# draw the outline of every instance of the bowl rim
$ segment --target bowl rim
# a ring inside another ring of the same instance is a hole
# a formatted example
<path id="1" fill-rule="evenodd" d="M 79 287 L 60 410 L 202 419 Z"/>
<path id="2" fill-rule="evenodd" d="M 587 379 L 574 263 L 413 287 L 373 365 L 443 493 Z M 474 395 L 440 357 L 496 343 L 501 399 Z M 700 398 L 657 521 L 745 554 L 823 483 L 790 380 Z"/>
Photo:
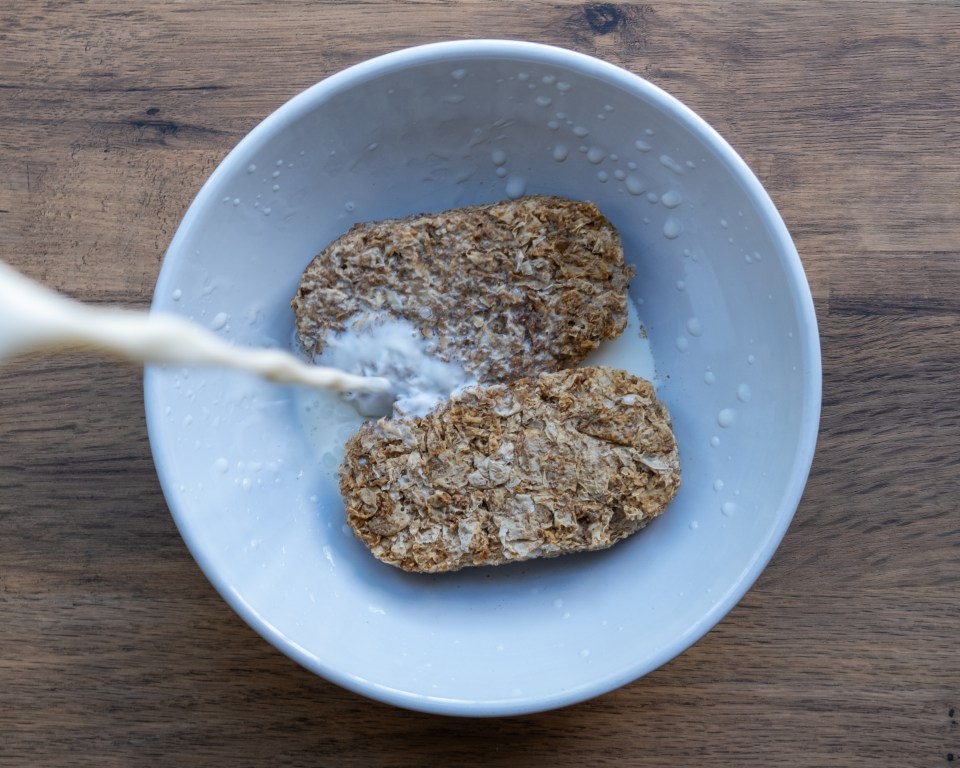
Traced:
<path id="1" fill-rule="evenodd" d="M 290 125 L 342 90 L 393 71 L 434 62 L 493 58 L 557 65 L 608 82 L 651 103 L 701 137 L 739 182 L 763 219 L 779 252 L 800 320 L 802 393 L 800 435 L 793 458 L 793 470 L 774 514 L 775 524 L 745 569 L 745 576 L 684 633 L 654 656 L 586 684 L 537 697 L 483 701 L 430 696 L 397 689 L 337 669 L 286 636 L 259 614 L 206 559 L 202 548 L 182 519 L 177 494 L 164 468 L 164 449 L 159 439 L 162 421 L 154 404 L 161 385 L 159 369 L 147 368 L 144 379 L 144 398 L 149 440 L 164 496 L 179 531 L 200 569 L 227 603 L 254 630 L 285 655 L 316 674 L 344 688 L 367 697 L 407 709 L 446 715 L 486 717 L 535 713 L 571 705 L 609 692 L 648 674 L 685 651 L 707 633 L 743 598 L 765 568 L 785 535 L 800 502 L 810 471 L 817 442 L 822 395 L 822 376 L 819 333 L 812 295 L 796 247 L 773 201 L 743 159 L 715 129 L 675 97 L 636 74 L 586 54 L 546 44 L 512 40 L 476 39 L 438 42 L 393 51 L 356 64 L 327 77 L 288 100 L 254 127 L 222 160 L 192 200 L 163 258 L 178 251 L 198 222 L 222 176 L 232 173 L 278 130 Z M 175 286 L 162 264 L 151 307 L 156 312 L 161 297 L 169 295 Z"/>

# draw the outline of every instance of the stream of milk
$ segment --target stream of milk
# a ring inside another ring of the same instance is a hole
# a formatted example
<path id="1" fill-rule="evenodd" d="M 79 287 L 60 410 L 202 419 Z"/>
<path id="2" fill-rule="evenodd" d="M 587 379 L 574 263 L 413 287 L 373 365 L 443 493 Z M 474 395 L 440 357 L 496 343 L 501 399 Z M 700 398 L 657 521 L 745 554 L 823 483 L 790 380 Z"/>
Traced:
<path id="1" fill-rule="evenodd" d="M 221 366 L 243 370 L 280 383 L 297 384 L 339 392 L 367 393 L 371 396 L 382 411 L 382 400 L 392 401 L 392 385 L 387 379 L 350 374 L 330 367 L 311 365 L 284 350 L 243 348 L 229 344 L 212 332 L 174 315 L 89 306 L 63 296 L 31 280 L 0 261 L 0 359 L 32 350 L 52 351 L 75 348 L 86 348 L 106 352 L 135 363 Z"/>

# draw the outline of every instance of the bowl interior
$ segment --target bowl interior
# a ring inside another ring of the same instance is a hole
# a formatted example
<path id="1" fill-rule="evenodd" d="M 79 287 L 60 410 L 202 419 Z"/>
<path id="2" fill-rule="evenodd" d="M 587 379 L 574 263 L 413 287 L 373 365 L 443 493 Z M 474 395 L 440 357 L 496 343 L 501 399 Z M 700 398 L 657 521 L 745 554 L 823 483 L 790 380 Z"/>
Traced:
<path id="1" fill-rule="evenodd" d="M 300 415 L 300 392 L 220 370 L 149 370 L 146 391 L 151 440 L 161 481 L 178 526 L 207 576 L 251 625 L 300 663 L 351 689 L 407 707 L 459 714 L 505 714 L 550 708 L 602 693 L 653 669 L 698 639 L 743 595 L 774 551 L 796 507 L 812 457 L 819 410 L 819 357 L 812 303 L 795 250 L 769 198 L 730 147 L 690 111 L 653 86 L 612 66 L 559 49 L 519 43 L 475 42 L 429 46 L 383 57 L 334 76 L 296 98 L 267 119 L 231 153 L 198 195 L 168 251 L 153 308 L 187 315 L 242 345 L 290 347 L 294 320 L 289 304 L 301 272 L 314 255 L 353 223 L 532 194 L 552 194 L 593 200 L 620 230 L 628 260 L 638 269 L 630 289 L 656 362 L 658 391 L 671 410 L 681 453 L 684 486 L 666 514 L 640 534 L 605 552 L 440 576 L 412 576 L 378 563 L 345 529 L 334 470 L 320 461 Z"/>

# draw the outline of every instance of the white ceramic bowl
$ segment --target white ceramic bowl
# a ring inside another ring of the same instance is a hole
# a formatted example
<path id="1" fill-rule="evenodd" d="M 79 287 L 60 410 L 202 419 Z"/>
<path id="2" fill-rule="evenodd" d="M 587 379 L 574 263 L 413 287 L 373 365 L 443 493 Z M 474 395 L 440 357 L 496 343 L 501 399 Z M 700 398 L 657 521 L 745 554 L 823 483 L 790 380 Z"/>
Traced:
<path id="1" fill-rule="evenodd" d="M 592 199 L 620 229 L 628 258 L 638 270 L 629 290 L 650 338 L 660 393 L 672 412 L 682 460 L 683 487 L 665 515 L 636 536 L 605 552 L 435 576 L 408 575 L 378 562 L 347 532 L 333 470 L 319 461 L 302 423 L 297 391 L 222 371 L 149 370 L 145 386 L 152 449 L 169 506 L 192 553 L 225 600 L 268 641 L 309 669 L 347 688 L 396 705 L 440 713 L 486 716 L 528 712 L 562 706 L 609 691 L 662 665 L 706 633 L 750 587 L 776 549 L 798 504 L 814 451 L 820 404 L 820 361 L 814 309 L 801 265 L 785 226 L 759 182 L 726 142 L 694 113 L 657 87 L 621 69 L 577 53 L 520 42 L 473 41 L 430 45 L 383 56 L 334 75 L 291 100 L 255 128 L 219 166 L 193 202 L 166 255 L 152 306 L 209 324 L 240 345 L 290 347 L 294 320 L 289 305 L 301 271 L 316 253 L 355 221 L 435 211 L 528 192 Z M 630 346 L 612 356 L 628 369 L 639 366 Z"/>

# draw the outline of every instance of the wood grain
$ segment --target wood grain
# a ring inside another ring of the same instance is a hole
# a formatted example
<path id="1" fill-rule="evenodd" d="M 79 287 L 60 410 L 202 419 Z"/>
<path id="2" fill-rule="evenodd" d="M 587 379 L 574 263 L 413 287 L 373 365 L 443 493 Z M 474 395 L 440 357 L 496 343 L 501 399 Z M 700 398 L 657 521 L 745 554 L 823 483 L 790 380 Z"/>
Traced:
<path id="1" fill-rule="evenodd" d="M 94 358 L 25 358 L 0 369 L 0 765 L 330 765 L 353 766 L 492 765 L 934 766 L 960 760 L 960 688 L 958 578 L 960 467 L 960 6 L 955 2 L 723 2 L 716 0 L 615 4 L 564 2 L 264 2 L 260 0 L 134 4 L 112 0 L 36 3 L 8 0 L 0 8 L 0 258 L 57 288 L 89 301 L 146 306 L 167 244 L 193 195 L 224 154 L 264 116 L 306 86 L 350 64 L 396 48 L 443 39 L 504 36 L 553 43 L 600 56 L 649 78 L 691 105 L 735 145 L 770 191 L 795 237 L 815 296 L 823 343 L 825 394 L 820 442 L 809 485 L 791 531 L 758 584 L 727 618 L 690 651 L 645 678 L 592 702 L 542 715 L 484 721 L 446 719 L 398 710 L 351 695 L 296 666 L 262 641 L 217 597 L 186 551 L 167 512 L 148 451 L 139 374 Z"/>

